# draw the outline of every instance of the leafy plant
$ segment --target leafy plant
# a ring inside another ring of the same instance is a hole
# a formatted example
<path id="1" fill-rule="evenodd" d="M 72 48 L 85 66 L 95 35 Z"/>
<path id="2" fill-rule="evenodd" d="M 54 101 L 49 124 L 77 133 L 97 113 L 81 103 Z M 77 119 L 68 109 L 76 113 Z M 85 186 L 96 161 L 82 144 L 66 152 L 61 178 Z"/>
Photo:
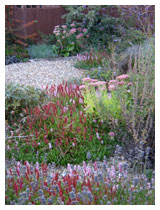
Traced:
<path id="1" fill-rule="evenodd" d="M 35 88 L 29 86 L 27 87 L 19 85 L 20 84 L 8 83 L 10 84 L 6 84 L 5 91 L 5 118 L 8 122 L 10 124 L 11 122 L 11 124 L 20 118 L 23 111 L 26 107 L 33 107 L 40 103 L 43 103 L 45 100 L 46 96 L 44 92 L 39 89 L 35 89 Z"/>
<path id="2" fill-rule="evenodd" d="M 53 58 L 57 56 L 56 52 L 54 51 L 53 53 L 53 50 L 52 45 L 42 44 L 38 44 L 36 45 L 32 45 L 28 48 L 27 49 L 29 54 L 31 58 Z"/>

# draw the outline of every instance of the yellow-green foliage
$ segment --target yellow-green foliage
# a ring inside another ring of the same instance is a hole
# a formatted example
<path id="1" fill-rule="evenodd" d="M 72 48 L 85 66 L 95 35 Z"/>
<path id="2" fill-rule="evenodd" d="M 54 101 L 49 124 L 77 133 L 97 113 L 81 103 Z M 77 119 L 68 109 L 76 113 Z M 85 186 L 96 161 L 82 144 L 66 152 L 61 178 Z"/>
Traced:
<path id="1" fill-rule="evenodd" d="M 120 102 L 114 91 L 113 90 L 111 94 L 107 93 L 107 89 L 103 87 L 99 86 L 97 91 L 94 86 L 88 86 L 87 82 L 85 85 L 86 87 L 84 91 L 83 92 L 84 102 L 86 105 L 86 112 L 97 115 L 102 119 L 104 120 L 111 119 L 120 119 L 121 115 L 121 109 Z"/>

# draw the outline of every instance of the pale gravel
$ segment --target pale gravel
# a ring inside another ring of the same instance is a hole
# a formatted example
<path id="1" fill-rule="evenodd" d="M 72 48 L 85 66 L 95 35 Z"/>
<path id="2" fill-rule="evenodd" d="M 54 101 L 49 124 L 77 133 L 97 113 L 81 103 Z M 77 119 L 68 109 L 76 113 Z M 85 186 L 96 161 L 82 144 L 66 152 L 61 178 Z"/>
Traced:
<path id="1" fill-rule="evenodd" d="M 5 67 L 5 83 L 13 82 L 16 83 L 27 86 L 28 85 L 33 86 L 37 88 L 42 88 L 42 86 L 51 85 L 55 84 L 56 85 L 62 83 L 63 81 L 74 80 L 80 79 L 84 77 L 84 70 L 75 68 L 74 65 L 75 64 L 77 60 L 75 56 L 71 56 L 73 57 L 60 58 L 48 59 L 32 59 L 27 62 L 23 63 L 18 63 L 7 65 Z"/>

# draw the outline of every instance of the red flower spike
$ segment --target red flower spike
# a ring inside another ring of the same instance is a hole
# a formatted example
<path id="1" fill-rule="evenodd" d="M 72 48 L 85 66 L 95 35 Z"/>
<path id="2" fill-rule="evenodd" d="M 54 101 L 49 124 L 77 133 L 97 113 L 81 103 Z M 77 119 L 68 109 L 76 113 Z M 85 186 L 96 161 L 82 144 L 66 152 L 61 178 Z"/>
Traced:
<path id="1" fill-rule="evenodd" d="M 57 102 L 57 106 L 61 105 L 60 104 L 58 99 Z"/>
<path id="2" fill-rule="evenodd" d="M 44 124 L 44 129 L 46 132 L 47 129 L 46 124 Z"/>
<path id="3" fill-rule="evenodd" d="M 13 173 L 11 167 L 10 169 L 9 167 L 10 175 L 13 176 Z"/>
<path id="4" fill-rule="evenodd" d="M 58 139 L 56 139 L 56 144 L 58 147 L 59 144 Z"/>
<path id="5" fill-rule="evenodd" d="M 36 148 L 38 145 L 34 139 L 33 142 L 33 143 Z"/>
<path id="6" fill-rule="evenodd" d="M 62 140 L 63 139 L 59 138 L 60 142 L 60 145 L 62 145 Z"/>
<path id="7" fill-rule="evenodd" d="M 70 111 L 70 115 L 72 118 L 73 113 L 72 108 Z"/>
<path id="8" fill-rule="evenodd" d="M 58 181 L 58 171 L 55 176 L 55 180 Z"/>
<path id="9" fill-rule="evenodd" d="M 17 186 L 16 182 L 14 182 L 14 189 L 16 193 L 16 196 L 18 196 L 18 184 Z"/>
<path id="10" fill-rule="evenodd" d="M 48 187 L 47 186 L 47 182 L 45 181 L 44 181 L 44 186 Z"/>
<path id="11" fill-rule="evenodd" d="M 88 177 L 87 185 L 91 193 L 92 190 L 91 187 L 91 183 L 89 178 Z"/>
<path id="12" fill-rule="evenodd" d="M 27 122 L 29 125 L 30 120 L 29 116 L 28 118 L 27 116 Z"/>
<path id="13" fill-rule="evenodd" d="M 92 135 L 89 136 L 89 141 L 93 140 L 92 139 Z"/>
<path id="14" fill-rule="evenodd" d="M 65 125 L 67 123 L 68 119 L 67 115 L 66 117 L 65 115 L 64 121 Z"/>
<path id="15" fill-rule="evenodd" d="M 49 143 L 45 135 L 44 135 L 43 139 L 46 144 L 48 144 Z"/>
<path id="16" fill-rule="evenodd" d="M 66 137 L 66 143 L 68 146 L 68 139 Z"/>
<path id="17" fill-rule="evenodd" d="M 29 177 L 27 173 L 25 173 L 25 174 L 27 181 L 29 181 Z"/>
<path id="18" fill-rule="evenodd" d="M 17 175 L 20 176 L 19 169 L 20 168 L 16 168 Z"/>
<path id="19" fill-rule="evenodd" d="M 38 137 L 38 135 L 37 128 L 35 128 L 35 135 L 37 139 Z"/>
<path id="20" fill-rule="evenodd" d="M 28 116 L 29 113 L 28 108 L 27 107 L 25 111 Z"/>
<path id="21" fill-rule="evenodd" d="M 83 122 L 81 118 L 82 117 L 79 117 L 80 123 L 83 124 Z"/>
<path id="22" fill-rule="evenodd" d="M 52 116 L 51 118 L 51 122 L 54 123 L 54 120 Z"/>

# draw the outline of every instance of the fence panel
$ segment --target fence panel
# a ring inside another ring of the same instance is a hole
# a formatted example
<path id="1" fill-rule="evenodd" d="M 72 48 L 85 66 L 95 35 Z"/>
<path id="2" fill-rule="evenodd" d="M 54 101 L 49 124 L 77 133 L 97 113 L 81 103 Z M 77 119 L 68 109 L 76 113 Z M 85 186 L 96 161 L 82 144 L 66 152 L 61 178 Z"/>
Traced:
<path id="1" fill-rule="evenodd" d="M 14 10 L 13 14 L 13 18 L 18 20 L 22 20 L 22 23 L 16 23 L 15 25 L 16 27 L 20 27 L 20 30 L 19 33 L 24 36 L 30 35 L 38 32 L 39 31 L 45 34 L 48 34 L 53 32 L 54 26 L 63 24 L 64 22 L 65 24 L 65 20 L 61 18 L 62 15 L 66 13 L 65 12 L 64 8 L 60 7 L 58 8 L 50 7 L 52 8 L 45 7 L 47 8 L 21 8 L 15 7 Z M 31 25 L 27 27 L 21 27 L 22 25 L 27 23 L 35 20 L 38 22 L 36 23 Z M 38 36 L 38 40 L 40 38 L 39 34 Z"/>

